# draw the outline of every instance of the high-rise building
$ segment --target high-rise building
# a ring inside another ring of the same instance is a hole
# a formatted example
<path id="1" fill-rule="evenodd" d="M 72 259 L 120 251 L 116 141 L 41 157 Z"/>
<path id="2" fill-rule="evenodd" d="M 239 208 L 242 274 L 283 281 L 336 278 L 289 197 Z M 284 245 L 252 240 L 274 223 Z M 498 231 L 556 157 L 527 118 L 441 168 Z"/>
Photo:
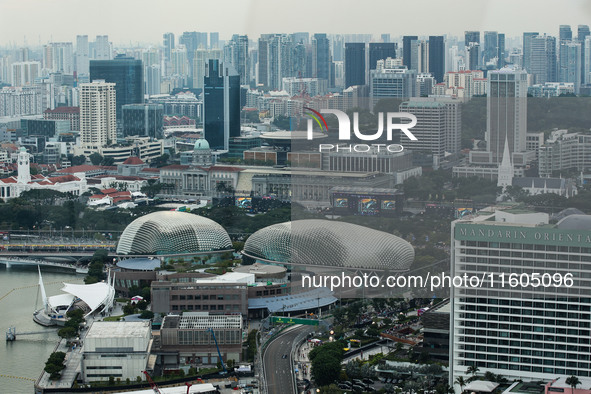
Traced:
<path id="1" fill-rule="evenodd" d="M 523 67 L 526 71 L 531 72 L 530 69 L 531 47 L 531 42 L 533 38 L 538 36 L 540 34 L 537 32 L 523 32 L 523 46 L 522 50 L 523 62 L 522 60 Z"/>
<path id="2" fill-rule="evenodd" d="M 415 70 L 410 70 L 403 66 L 397 66 L 399 67 L 370 70 L 370 103 L 372 107 L 382 98 L 408 98 L 417 96 L 416 83 L 417 74 Z"/>
<path id="3" fill-rule="evenodd" d="M 497 37 L 498 38 L 497 43 L 497 68 L 501 68 L 505 66 L 505 61 L 506 55 L 505 48 L 505 34 L 503 33 L 499 33 Z"/>
<path id="4" fill-rule="evenodd" d="M 113 57 L 112 51 L 112 47 L 107 35 L 98 35 L 95 40 L 94 51 L 94 60 L 111 60 Z"/>
<path id="5" fill-rule="evenodd" d="M 533 75 L 534 83 L 537 84 L 542 84 L 546 82 L 554 82 L 558 81 L 556 59 L 556 38 L 551 36 L 542 36 L 531 37 L 529 45 L 530 47 L 529 58 L 529 68 L 528 72 Z"/>
<path id="6" fill-rule="evenodd" d="M 570 25 L 560 25 L 559 28 L 559 42 L 566 41 L 571 41 L 572 39 L 572 31 Z"/>
<path id="7" fill-rule="evenodd" d="M 405 148 L 414 151 L 419 151 L 443 158 L 445 153 L 459 153 L 461 146 L 461 117 L 460 104 L 459 100 L 435 98 L 414 98 L 409 101 L 403 102 L 399 107 L 399 112 L 407 112 L 416 116 L 417 120 L 417 124 L 413 127 L 412 131 L 417 139 L 416 141 L 405 141 L 403 144 Z"/>
<path id="8" fill-rule="evenodd" d="M 129 104 L 122 107 L 123 127 L 123 133 L 125 137 L 130 136 L 148 137 L 152 139 L 163 139 L 163 123 L 164 107 L 160 104 Z"/>
<path id="9" fill-rule="evenodd" d="M 76 44 L 75 63 L 77 75 L 89 75 L 89 44 L 87 35 L 78 35 L 76 40 Z"/>
<path id="10" fill-rule="evenodd" d="M 198 49 L 196 52 L 193 64 L 193 88 L 203 89 L 204 83 L 204 78 L 206 74 L 206 70 L 209 59 L 216 59 L 221 61 L 222 57 L 222 49 Z"/>
<path id="11" fill-rule="evenodd" d="M 345 87 L 360 85 L 365 85 L 365 43 L 345 43 Z"/>
<path id="12" fill-rule="evenodd" d="M 485 31 L 484 34 L 483 60 L 483 65 L 489 62 L 498 55 L 497 45 L 498 47 L 498 33 L 495 31 Z"/>
<path id="13" fill-rule="evenodd" d="M 146 83 L 145 90 L 145 94 L 149 96 L 161 94 L 161 69 L 160 65 L 154 64 L 153 65 L 147 66 L 145 70 L 145 79 Z"/>
<path id="14" fill-rule="evenodd" d="M 407 67 L 409 69 L 415 69 L 416 71 L 416 68 L 411 67 L 412 65 L 412 57 L 413 47 L 417 46 L 413 44 L 413 40 L 414 41 L 418 40 L 418 36 L 403 36 L 403 65 Z"/>
<path id="15" fill-rule="evenodd" d="M 229 139 L 240 136 L 240 77 L 237 75 L 232 75 L 226 67 L 216 59 L 210 59 L 208 63 L 207 75 L 205 76 L 204 85 L 203 114 L 204 136 L 212 149 L 229 150 Z"/>
<path id="16" fill-rule="evenodd" d="M 34 61 L 28 61 L 26 62 L 18 62 L 12 63 L 12 86 L 19 87 L 32 85 L 37 77 L 40 76 L 41 66 L 40 62 Z"/>
<path id="17" fill-rule="evenodd" d="M 224 59 L 227 66 L 232 66 L 234 70 L 240 77 L 240 84 L 250 84 L 249 54 L 248 40 L 248 36 L 234 34 L 228 44 L 226 45 L 224 53 Z"/>
<path id="18" fill-rule="evenodd" d="M 561 41 L 560 43 L 558 73 L 560 83 L 561 82 L 570 82 L 574 83 L 575 94 L 579 94 L 581 81 L 581 62 L 582 58 L 581 43 L 573 41 Z"/>
<path id="19" fill-rule="evenodd" d="M 163 54 L 165 62 L 166 61 L 170 61 L 171 59 L 172 49 L 176 48 L 175 47 L 175 37 L 173 33 L 167 33 L 163 34 L 163 42 L 164 50 Z"/>
<path id="20" fill-rule="evenodd" d="M 455 382 L 460 375 L 466 377 L 468 367 L 478 367 L 478 375 L 491 373 L 507 378 L 538 382 L 544 379 L 563 379 L 570 376 L 589 377 L 591 373 L 590 354 L 591 303 L 588 292 L 591 255 L 591 217 L 587 215 L 569 215 L 555 224 L 549 224 L 548 214 L 520 209 L 498 209 L 488 212 L 481 211 L 478 215 L 455 220 L 452 224 L 451 257 L 451 276 L 492 275 L 498 285 L 486 281 L 481 289 L 451 286 L 450 382 Z M 567 273 L 574 279 L 570 286 L 551 281 L 549 286 L 527 286 L 525 280 L 515 286 L 507 286 L 509 277 L 527 278 L 564 278 Z M 499 285 L 504 277 L 504 289 Z M 568 392 L 568 388 L 560 388 L 561 392 Z"/>
<path id="21" fill-rule="evenodd" d="M 344 61 L 345 55 L 345 43 L 343 35 L 338 34 L 332 37 L 331 42 L 332 55 L 333 61 Z"/>
<path id="22" fill-rule="evenodd" d="M 121 109 L 123 105 L 130 104 L 141 104 L 144 100 L 144 87 L 143 68 L 142 61 L 123 56 L 119 56 L 112 60 L 90 60 L 90 77 L 91 81 L 98 80 L 103 80 L 110 83 L 115 83 L 115 89 L 117 97 L 116 103 L 117 113 L 117 119 L 121 119 Z"/>
<path id="23" fill-rule="evenodd" d="M 330 70 L 330 49 L 329 51 L 330 44 L 326 34 L 322 33 L 316 33 L 312 39 L 312 77 L 329 80 Z"/>
<path id="24" fill-rule="evenodd" d="M 391 37 L 389 33 L 383 33 L 385 34 L 381 34 L 380 39 L 381 37 L 382 43 L 390 43 L 391 41 Z"/>
<path id="25" fill-rule="evenodd" d="M 481 64 L 480 60 L 481 58 L 480 45 L 472 41 L 466 49 L 467 55 L 467 65 L 469 70 L 476 70 L 480 69 Z"/>
<path id="26" fill-rule="evenodd" d="M 428 72 L 431 73 L 437 82 L 442 82 L 444 77 L 445 69 L 445 42 L 443 36 L 429 36 L 429 49 Z"/>
<path id="27" fill-rule="evenodd" d="M 283 78 L 295 76 L 299 73 L 294 66 L 300 63 L 294 62 L 295 48 L 295 44 L 293 40 L 293 35 L 279 34 L 264 34 L 259 38 L 258 47 L 258 68 L 257 83 L 267 87 L 273 90 L 280 90 Z"/>
<path id="28" fill-rule="evenodd" d="M 586 38 L 590 36 L 591 34 L 590 30 L 588 25 L 579 25 L 577 33 L 577 40 L 581 45 L 581 84 L 589 83 L 585 72 L 586 68 L 586 55 L 585 42 Z"/>
<path id="29" fill-rule="evenodd" d="M 186 50 L 187 68 L 187 74 L 191 79 L 192 75 L 192 69 L 188 65 L 192 64 L 195 52 L 198 47 L 198 33 L 195 31 L 191 32 L 184 32 L 179 38 L 179 45 L 184 45 Z M 202 47 L 207 48 L 207 38 L 206 41 L 206 45 Z"/>
<path id="30" fill-rule="evenodd" d="M 392 43 L 388 41 L 385 41 L 381 43 L 369 43 L 369 59 L 368 70 L 375 70 L 377 65 L 377 60 L 384 60 L 388 58 L 396 58 L 396 53 L 397 47 L 396 43 Z"/>
<path id="31" fill-rule="evenodd" d="M 172 50 L 171 57 L 171 75 L 178 76 L 182 78 L 185 82 L 189 74 L 189 68 L 188 53 L 187 49 L 183 44 L 179 44 L 176 48 Z"/>
<path id="32" fill-rule="evenodd" d="M 487 117 L 487 128 L 486 133 L 487 151 L 491 152 L 493 163 L 499 163 L 502 158 L 505 143 L 507 139 L 510 153 L 526 152 L 527 114 L 527 72 L 519 69 L 506 67 L 500 70 L 488 72 Z"/>
<path id="33" fill-rule="evenodd" d="M 53 72 L 60 72 L 66 74 L 73 74 L 74 68 L 73 46 L 71 42 L 56 42 L 54 43 L 49 43 L 43 47 L 43 63 L 45 68 L 50 70 Z"/>
<path id="34" fill-rule="evenodd" d="M 115 83 L 109 83 L 102 80 L 95 80 L 91 83 L 80 84 L 80 135 L 81 145 L 86 148 L 99 148 L 115 142 L 117 137 L 116 120 L 116 98 Z"/>
<path id="35" fill-rule="evenodd" d="M 219 32 L 210 32 L 209 35 L 209 41 L 210 49 L 219 49 Z"/>
<path id="36" fill-rule="evenodd" d="M 480 31 L 465 31 L 465 47 L 469 47 L 471 43 L 475 43 L 480 44 Z"/>

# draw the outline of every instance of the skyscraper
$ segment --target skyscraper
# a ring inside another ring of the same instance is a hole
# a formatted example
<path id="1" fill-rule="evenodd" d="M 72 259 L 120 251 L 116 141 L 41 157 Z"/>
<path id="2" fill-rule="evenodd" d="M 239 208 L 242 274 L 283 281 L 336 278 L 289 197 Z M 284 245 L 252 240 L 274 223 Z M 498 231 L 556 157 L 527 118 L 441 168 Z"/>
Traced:
<path id="1" fill-rule="evenodd" d="M 170 61 L 171 57 L 172 49 L 176 48 L 175 47 L 175 37 L 173 33 L 167 33 L 163 34 L 163 42 L 164 50 L 163 54 L 164 58 L 166 61 Z"/>
<path id="2" fill-rule="evenodd" d="M 19 87 L 32 85 L 40 74 L 41 66 L 40 62 L 34 61 L 29 61 L 25 62 L 18 62 L 12 63 L 12 86 Z"/>
<path id="3" fill-rule="evenodd" d="M 488 77 L 487 112 L 487 128 L 486 133 L 487 151 L 492 153 L 493 163 L 500 163 L 505 143 L 507 139 L 511 154 L 526 151 L 527 116 L 527 75 L 526 71 L 508 67 L 499 70 L 489 72 Z"/>
<path id="4" fill-rule="evenodd" d="M 209 41 L 210 50 L 211 49 L 219 49 L 219 32 L 210 32 Z"/>
<path id="5" fill-rule="evenodd" d="M 581 52 L 581 43 L 572 41 L 562 41 L 560 44 L 560 49 L 559 66 L 558 73 L 560 82 L 572 82 L 574 85 L 575 94 L 579 94 L 581 81 L 581 61 L 582 57 Z"/>
<path id="6" fill-rule="evenodd" d="M 123 127 L 124 136 L 133 136 L 148 137 L 152 139 L 163 139 L 163 123 L 164 107 L 160 104 L 129 104 L 122 107 Z"/>
<path id="7" fill-rule="evenodd" d="M 250 84 L 249 58 L 248 36 L 234 34 L 228 44 L 226 45 L 224 53 L 224 59 L 227 66 L 232 66 L 234 70 L 240 77 L 240 84 Z"/>
<path id="8" fill-rule="evenodd" d="M 186 48 L 187 70 L 187 74 L 189 77 L 189 81 L 191 81 L 192 75 L 192 67 L 189 67 L 193 62 L 195 51 L 198 47 L 198 33 L 195 31 L 191 32 L 184 32 L 179 38 L 179 44 L 184 46 Z M 205 44 L 204 48 L 207 46 Z M 207 39 L 206 42 L 207 45 Z"/>
<path id="9" fill-rule="evenodd" d="M 74 70 L 74 65 L 73 46 L 71 42 L 54 42 L 48 44 L 43 47 L 43 59 L 44 67 L 54 72 L 60 72 L 66 74 L 72 74 Z"/>
<path id="10" fill-rule="evenodd" d="M 221 61 L 222 57 L 222 49 L 198 49 L 196 52 L 193 64 L 193 87 L 196 88 L 203 89 L 207 66 L 210 59 L 216 59 Z"/>
<path id="11" fill-rule="evenodd" d="M 445 71 L 445 44 L 443 36 L 429 36 L 429 59 L 428 63 L 429 67 L 428 71 L 433 75 L 435 79 L 438 83 L 443 82 Z"/>
<path id="12" fill-rule="evenodd" d="M 498 38 L 497 43 L 497 68 L 501 68 L 505 66 L 505 60 L 506 56 L 505 47 L 505 34 L 503 33 L 499 33 L 497 37 Z"/>
<path id="13" fill-rule="evenodd" d="M 459 376 L 466 376 L 467 367 L 478 367 L 481 376 L 489 372 L 500 375 L 510 380 L 517 379 L 534 382 L 561 378 L 562 388 L 552 390 L 567 393 L 571 390 L 563 381 L 569 376 L 589 377 L 591 369 L 590 360 L 590 314 L 591 306 L 586 281 L 589 274 L 591 221 L 588 215 L 570 215 L 555 224 L 549 224 L 548 214 L 522 210 L 480 211 L 477 217 L 459 219 L 452 223 L 451 276 L 482 276 L 484 272 L 491 273 L 495 278 L 524 275 L 550 278 L 554 275 L 569 273 L 575 277 L 571 287 L 560 285 L 536 288 L 529 286 L 503 287 L 485 283 L 482 290 L 451 286 L 450 382 L 454 382 Z"/>
<path id="14" fill-rule="evenodd" d="M 110 83 L 100 80 L 95 80 L 91 83 L 85 83 L 80 85 L 80 137 L 82 146 L 88 148 L 99 148 L 115 142 L 117 137 L 116 120 L 116 100 L 115 83 Z"/>
<path id="15" fill-rule="evenodd" d="M 145 70 L 145 75 L 146 87 L 145 94 L 149 96 L 153 95 L 157 95 L 161 93 L 161 69 L 160 65 L 155 64 L 147 66 Z"/>
<path id="16" fill-rule="evenodd" d="M 173 33 L 163 33 L 163 48 L 164 46 L 163 55 L 163 64 L 164 68 L 163 73 L 166 76 L 170 75 L 170 67 L 172 56 L 172 51 L 175 47 L 175 37 Z"/>
<path id="17" fill-rule="evenodd" d="M 98 35 L 95 40 L 94 51 L 94 59 L 99 60 L 109 60 L 113 58 L 112 53 L 111 43 L 110 43 L 107 35 Z"/>
<path id="18" fill-rule="evenodd" d="M 540 34 L 537 32 L 523 32 L 523 47 L 522 51 L 523 61 L 523 67 L 526 71 L 530 72 L 531 45 L 531 40 Z"/>
<path id="19" fill-rule="evenodd" d="M 498 46 L 498 33 L 495 31 L 484 31 L 484 38 L 483 59 L 485 64 L 489 62 L 498 55 L 497 44 Z"/>
<path id="20" fill-rule="evenodd" d="M 322 33 L 316 33 L 312 39 L 312 77 L 329 80 L 330 72 L 330 52 L 329 48 L 330 44 L 326 34 Z"/>
<path id="21" fill-rule="evenodd" d="M 403 36 L 403 65 L 407 67 L 409 69 L 413 69 L 413 67 L 411 67 L 412 63 L 412 57 L 413 41 L 419 40 L 417 36 Z"/>
<path id="22" fill-rule="evenodd" d="M 472 41 L 466 49 L 467 55 L 467 65 L 470 70 L 476 70 L 480 69 L 480 45 Z"/>
<path id="23" fill-rule="evenodd" d="M 570 25 L 560 25 L 559 30 L 559 42 L 566 41 L 571 41 L 572 39 L 572 31 Z"/>
<path id="24" fill-rule="evenodd" d="M 471 43 L 475 43 L 480 44 L 480 32 L 478 31 L 465 31 L 465 47 L 469 47 Z"/>
<path id="25" fill-rule="evenodd" d="M 345 88 L 358 85 L 365 85 L 365 43 L 345 43 Z"/>
<path id="26" fill-rule="evenodd" d="M 586 74 L 585 69 L 586 71 L 586 57 L 585 53 L 586 51 L 585 46 L 585 42 L 586 38 L 590 36 L 591 33 L 588 25 L 578 25 L 577 37 L 577 41 L 580 43 L 581 47 L 581 84 L 588 83 Z"/>
<path id="27" fill-rule="evenodd" d="M 76 41 L 76 48 L 75 59 L 76 71 L 78 75 L 89 75 L 89 44 L 87 35 L 78 35 Z"/>
<path id="28" fill-rule="evenodd" d="M 142 61 L 134 59 L 130 57 L 119 56 L 112 60 L 90 60 L 90 75 L 91 81 L 98 80 L 103 80 L 110 83 L 115 83 L 115 89 L 117 98 L 116 102 L 117 114 L 117 119 L 121 120 L 121 109 L 123 105 L 130 104 L 139 104 L 144 102 L 144 89 L 143 68 Z"/>
<path id="29" fill-rule="evenodd" d="M 558 81 L 557 75 L 556 54 L 556 38 L 551 36 L 538 36 L 530 38 L 529 68 L 528 72 L 533 75 L 535 84 L 542 84 L 546 82 L 554 82 Z"/>
<path id="30" fill-rule="evenodd" d="M 369 59 L 368 70 L 376 70 L 377 60 L 384 60 L 388 58 L 396 58 L 396 51 L 397 47 L 396 43 L 390 43 L 389 41 L 385 41 L 382 43 L 369 43 Z"/>
<path id="31" fill-rule="evenodd" d="M 413 130 L 413 134 L 417 137 L 417 141 L 408 141 L 404 142 L 404 147 L 414 151 L 420 151 L 443 158 L 445 152 L 452 153 L 459 153 L 461 146 L 461 119 L 460 102 L 456 100 L 435 98 L 414 98 L 409 101 L 403 102 L 399 107 L 399 111 L 411 113 L 417 117 L 417 123 Z"/>
<path id="32" fill-rule="evenodd" d="M 240 77 L 237 75 L 231 75 L 228 69 L 216 59 L 210 59 L 208 63 L 207 74 L 204 80 L 204 91 L 203 112 L 204 136 L 212 149 L 228 150 L 230 137 L 240 137 Z"/>
<path id="33" fill-rule="evenodd" d="M 417 93 L 417 74 L 415 70 L 409 70 L 404 66 L 397 66 L 399 67 L 370 70 L 370 105 L 373 107 L 381 98 L 405 98 L 416 97 Z"/>

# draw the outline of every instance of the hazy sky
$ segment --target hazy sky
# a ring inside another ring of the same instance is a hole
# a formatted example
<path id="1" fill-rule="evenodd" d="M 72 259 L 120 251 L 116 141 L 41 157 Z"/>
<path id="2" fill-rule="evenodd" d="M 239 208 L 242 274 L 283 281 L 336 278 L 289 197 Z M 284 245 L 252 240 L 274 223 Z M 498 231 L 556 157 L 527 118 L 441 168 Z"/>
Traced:
<path id="1" fill-rule="evenodd" d="M 557 36 L 559 24 L 571 24 L 575 36 L 577 24 L 591 24 L 591 2 L 587 0 L 379 0 L 372 1 L 336 0 L 106 0 L 0 0 L 0 45 L 14 44 L 21 47 L 25 41 L 30 45 L 43 44 L 52 41 L 74 41 L 77 34 L 87 34 L 92 41 L 97 34 L 108 34 L 111 41 L 116 45 L 155 43 L 162 44 L 162 33 L 170 31 L 177 35 L 185 31 L 219 31 L 221 39 L 227 39 L 234 33 L 247 34 L 255 38 L 262 33 L 287 33 L 301 31 L 335 33 L 389 33 L 394 36 L 411 35 L 447 34 L 461 36 L 465 30 L 494 30 L 505 33 L 508 37 L 521 35 L 522 31 L 537 31 Z"/>

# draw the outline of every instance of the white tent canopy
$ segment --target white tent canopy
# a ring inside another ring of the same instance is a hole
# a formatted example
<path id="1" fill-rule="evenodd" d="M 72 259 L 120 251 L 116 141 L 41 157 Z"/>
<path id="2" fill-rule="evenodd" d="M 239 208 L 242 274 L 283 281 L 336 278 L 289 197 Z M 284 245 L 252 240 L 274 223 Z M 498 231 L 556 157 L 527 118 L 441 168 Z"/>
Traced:
<path id="1" fill-rule="evenodd" d="M 103 310 L 112 305 L 115 291 L 112 285 L 106 282 L 101 282 L 88 285 L 72 284 L 64 283 L 64 286 L 61 290 L 74 296 L 80 299 L 90 307 L 90 311 L 87 315 L 96 311 L 99 307 L 103 306 Z"/>

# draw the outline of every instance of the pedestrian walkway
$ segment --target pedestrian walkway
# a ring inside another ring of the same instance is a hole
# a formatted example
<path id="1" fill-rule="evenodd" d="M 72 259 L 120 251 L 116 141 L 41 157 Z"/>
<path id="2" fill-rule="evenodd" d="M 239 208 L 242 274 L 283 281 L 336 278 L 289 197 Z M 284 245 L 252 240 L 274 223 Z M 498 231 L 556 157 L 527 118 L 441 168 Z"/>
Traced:
<path id="1" fill-rule="evenodd" d="M 309 354 L 311 350 L 316 346 L 312 343 L 305 341 L 295 349 L 294 359 L 295 369 L 297 369 L 296 380 L 300 380 L 307 379 L 311 380 L 311 363 L 309 360 Z"/>

